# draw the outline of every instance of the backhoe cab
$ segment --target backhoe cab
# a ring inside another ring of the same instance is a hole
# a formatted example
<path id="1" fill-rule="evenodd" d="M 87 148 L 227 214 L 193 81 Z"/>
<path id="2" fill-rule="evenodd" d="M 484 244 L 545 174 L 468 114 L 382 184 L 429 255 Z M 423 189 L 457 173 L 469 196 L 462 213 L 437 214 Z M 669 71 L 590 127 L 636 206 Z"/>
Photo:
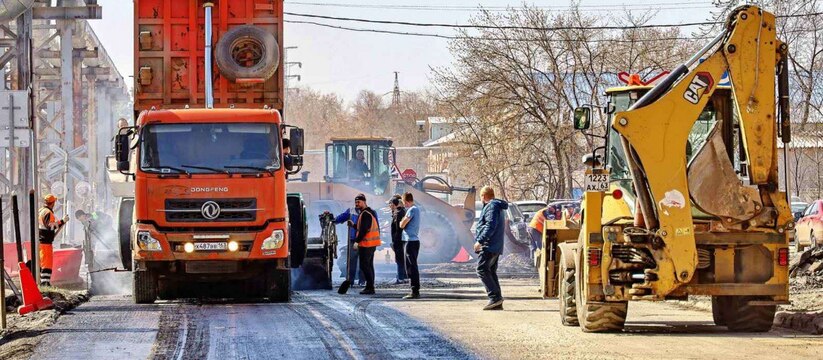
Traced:
<path id="1" fill-rule="evenodd" d="M 391 140 L 383 138 L 333 138 L 330 143 L 326 144 L 326 170 L 325 181 L 336 183 L 344 183 L 356 188 L 368 194 L 382 195 L 388 191 L 389 184 L 391 177 L 391 171 L 389 157 L 393 150 Z"/>
<path id="2" fill-rule="evenodd" d="M 777 138 L 789 142 L 787 87 L 787 47 L 775 37 L 774 16 L 751 5 L 734 10 L 723 33 L 655 86 L 631 86 L 608 89 L 610 119 L 607 123 L 602 165 L 592 161 L 586 175 L 583 217 L 577 229 L 547 223 L 541 275 L 544 296 L 560 295 L 561 321 L 567 325 L 578 325 L 588 333 L 623 329 L 629 301 L 685 299 L 690 295 L 711 295 L 715 323 L 736 331 L 769 331 L 778 304 L 788 303 L 788 234 L 794 221 L 785 195 L 778 183 Z M 591 110 L 583 107 L 574 112 L 574 128 L 582 130 L 591 126 Z M 728 74 L 730 86 L 720 86 L 724 74 Z M 777 104 L 776 84 L 782 100 Z"/>

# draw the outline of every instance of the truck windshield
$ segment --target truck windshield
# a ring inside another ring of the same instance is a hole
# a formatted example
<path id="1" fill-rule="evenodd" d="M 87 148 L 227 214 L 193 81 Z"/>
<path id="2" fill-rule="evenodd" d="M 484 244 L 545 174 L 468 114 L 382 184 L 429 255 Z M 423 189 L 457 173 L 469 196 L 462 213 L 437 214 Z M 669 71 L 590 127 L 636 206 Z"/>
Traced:
<path id="1" fill-rule="evenodd" d="M 278 126 L 271 124 L 243 123 L 207 123 L 205 124 L 156 124 L 146 126 L 141 135 L 140 162 L 142 171 L 149 172 L 166 173 L 176 169 L 184 169 L 192 174 L 213 173 L 222 171 L 241 172 L 255 172 L 280 169 L 280 144 Z"/>

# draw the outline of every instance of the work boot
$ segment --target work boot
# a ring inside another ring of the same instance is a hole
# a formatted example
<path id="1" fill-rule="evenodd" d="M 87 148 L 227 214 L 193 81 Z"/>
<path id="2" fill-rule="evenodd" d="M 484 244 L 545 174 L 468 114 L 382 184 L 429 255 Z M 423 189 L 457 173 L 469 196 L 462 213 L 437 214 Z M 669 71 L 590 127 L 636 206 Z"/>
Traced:
<path id="1" fill-rule="evenodd" d="M 484 310 L 503 310 L 503 299 L 498 299 L 500 300 L 490 300 L 488 304 L 482 309 Z"/>
<path id="2" fill-rule="evenodd" d="M 362 295 L 371 295 L 375 294 L 375 290 L 372 288 L 366 288 L 359 293 Z"/>
<path id="3" fill-rule="evenodd" d="M 416 292 L 413 292 L 403 297 L 403 299 L 409 300 L 412 299 L 418 299 L 420 298 L 420 294 Z"/>

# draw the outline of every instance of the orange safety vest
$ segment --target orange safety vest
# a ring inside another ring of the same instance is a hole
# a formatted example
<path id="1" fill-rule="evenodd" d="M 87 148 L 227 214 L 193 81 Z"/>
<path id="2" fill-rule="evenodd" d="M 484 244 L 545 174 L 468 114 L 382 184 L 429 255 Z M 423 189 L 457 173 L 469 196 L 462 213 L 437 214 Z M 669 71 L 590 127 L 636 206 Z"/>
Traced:
<path id="1" fill-rule="evenodd" d="M 544 229 L 544 224 L 546 220 L 545 211 L 549 209 L 546 207 L 536 212 L 534 216 L 531 220 L 529 226 L 537 230 L 538 232 L 543 233 Z"/>
<path id="2" fill-rule="evenodd" d="M 372 217 L 372 223 L 370 229 L 359 243 L 358 246 L 361 247 L 375 247 L 380 246 L 382 242 L 381 243 L 379 228 L 379 224 L 377 224 L 376 218 L 370 213 L 366 211 L 363 211 L 358 218 L 357 226 L 358 232 L 360 228 L 360 223 L 363 219 L 363 215 L 367 214 Z"/>

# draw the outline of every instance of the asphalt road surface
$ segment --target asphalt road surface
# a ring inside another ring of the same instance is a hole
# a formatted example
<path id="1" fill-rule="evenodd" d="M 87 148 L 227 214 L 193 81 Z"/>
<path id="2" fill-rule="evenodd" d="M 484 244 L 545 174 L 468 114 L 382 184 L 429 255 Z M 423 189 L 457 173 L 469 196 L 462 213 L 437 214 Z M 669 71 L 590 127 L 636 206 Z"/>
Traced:
<path id="1" fill-rule="evenodd" d="M 636 359 L 777 358 L 806 359 L 819 358 L 823 350 L 823 338 L 777 329 L 765 334 L 734 334 L 714 325 L 709 312 L 690 309 L 671 303 L 631 303 L 625 332 L 615 334 L 586 334 L 575 328 L 561 326 L 558 317 L 558 301 L 536 298 L 536 281 L 532 279 L 503 279 L 505 311 L 481 311 L 486 300 L 477 279 L 461 277 L 424 280 L 423 299 L 405 302 L 399 298 L 408 290 L 401 288 L 379 289 L 376 296 L 360 296 L 354 288 L 344 297 L 331 291 L 296 292 L 290 304 L 181 301 L 163 302 L 153 305 L 134 305 L 128 297 L 96 297 L 60 318 L 42 339 L 32 359 L 348 359 L 494 359 L 617 358 Z"/>

